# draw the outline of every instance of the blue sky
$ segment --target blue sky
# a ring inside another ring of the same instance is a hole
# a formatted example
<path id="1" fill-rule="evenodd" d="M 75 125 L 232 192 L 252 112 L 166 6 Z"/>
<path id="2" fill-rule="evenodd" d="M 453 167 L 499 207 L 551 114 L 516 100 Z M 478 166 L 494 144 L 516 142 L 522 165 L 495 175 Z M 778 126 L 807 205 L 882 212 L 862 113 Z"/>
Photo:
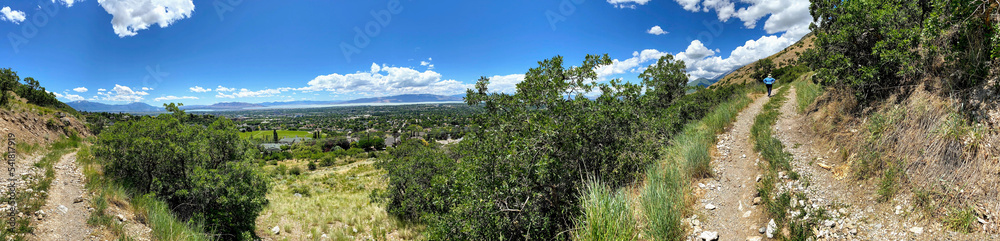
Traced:
<path id="1" fill-rule="evenodd" d="M 808 0 L 573 0 L 544 1 L 424 1 L 402 0 L 346 1 L 140 0 L 48 0 L 36 1 L 0 0 L 0 31 L 7 41 L 0 41 L 0 67 L 13 69 L 22 77 L 33 77 L 64 101 L 85 100 L 114 104 L 143 102 L 158 106 L 162 103 L 209 104 L 219 102 L 259 102 L 301 100 L 337 100 L 416 93 L 450 95 L 463 93 L 481 76 L 492 77 L 491 89 L 511 93 L 526 71 L 540 61 L 560 54 L 568 65 L 578 64 L 586 54 L 609 54 L 616 63 L 596 69 L 602 81 L 618 77 L 633 82 L 641 71 L 665 53 L 686 61 L 691 80 L 701 77 L 711 78 L 774 53 L 794 43 L 809 31 Z"/>

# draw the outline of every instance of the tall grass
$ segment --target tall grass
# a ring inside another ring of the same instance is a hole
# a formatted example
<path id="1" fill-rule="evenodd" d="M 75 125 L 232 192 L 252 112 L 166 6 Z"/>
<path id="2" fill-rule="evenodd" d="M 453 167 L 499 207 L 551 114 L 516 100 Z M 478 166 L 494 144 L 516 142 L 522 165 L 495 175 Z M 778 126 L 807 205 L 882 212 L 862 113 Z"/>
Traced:
<path id="1" fill-rule="evenodd" d="M 687 182 L 680 174 L 679 169 L 669 166 L 655 165 L 647 170 L 647 182 L 641 194 L 641 206 L 647 225 L 646 234 L 652 240 L 682 240 L 684 231 L 681 221 L 685 212 L 685 207 L 684 196 L 686 192 L 684 186 Z"/>
<path id="2" fill-rule="evenodd" d="M 792 83 L 796 91 L 797 106 L 800 113 L 804 113 L 811 104 L 815 102 L 815 99 L 823 93 L 822 86 L 813 82 L 811 77 L 805 79 L 801 79 Z M 812 72 L 804 74 L 812 76 Z"/>
<path id="3" fill-rule="evenodd" d="M 633 216 L 625 193 L 620 190 L 616 192 L 610 188 L 596 180 L 589 180 L 581 192 L 584 196 L 581 201 L 584 212 L 583 218 L 579 220 L 577 226 L 583 227 L 576 232 L 576 240 L 636 240 L 639 232 L 636 228 L 636 222 Z"/>

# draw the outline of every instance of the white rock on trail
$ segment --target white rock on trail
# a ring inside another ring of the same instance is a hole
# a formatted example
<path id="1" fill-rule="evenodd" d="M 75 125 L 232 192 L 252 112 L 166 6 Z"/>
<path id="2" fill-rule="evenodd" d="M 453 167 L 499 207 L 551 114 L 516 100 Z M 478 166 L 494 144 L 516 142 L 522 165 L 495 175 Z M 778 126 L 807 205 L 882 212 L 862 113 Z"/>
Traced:
<path id="1" fill-rule="evenodd" d="M 705 207 L 707 210 L 713 210 L 717 208 L 716 206 L 710 203 L 708 204 L 706 204 Z"/>
<path id="2" fill-rule="evenodd" d="M 918 235 L 923 233 L 923 228 L 921 227 L 913 227 L 908 230 L 914 233 Z"/>
<path id="3" fill-rule="evenodd" d="M 280 232 L 280 227 L 278 226 L 274 226 L 271 230 L 271 231 L 274 235 L 278 235 Z"/>
<path id="4" fill-rule="evenodd" d="M 768 223 L 767 225 L 765 235 L 766 233 L 767 238 L 774 238 L 774 232 L 776 231 L 777 227 L 776 223 L 775 223 L 774 219 L 771 219 Z"/>
<path id="5" fill-rule="evenodd" d="M 719 237 L 717 232 L 708 231 L 704 231 L 698 236 L 698 240 L 701 241 L 713 241 L 718 240 Z"/>

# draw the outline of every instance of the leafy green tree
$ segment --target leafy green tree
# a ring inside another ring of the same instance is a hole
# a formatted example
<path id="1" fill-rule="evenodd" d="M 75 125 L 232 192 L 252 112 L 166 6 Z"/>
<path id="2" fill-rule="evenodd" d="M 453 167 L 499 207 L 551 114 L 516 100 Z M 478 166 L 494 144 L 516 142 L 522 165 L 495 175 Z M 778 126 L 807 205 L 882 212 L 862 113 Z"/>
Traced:
<path id="1" fill-rule="evenodd" d="M 273 141 L 274 143 L 278 143 L 279 141 L 277 130 L 273 130 Z"/>
<path id="2" fill-rule="evenodd" d="M 671 104 L 674 100 L 684 95 L 687 82 L 689 77 L 685 70 L 685 63 L 680 60 L 674 60 L 673 56 L 668 54 L 660 58 L 657 62 L 648 68 L 638 77 L 642 79 L 642 83 L 646 88 L 646 95 L 651 102 L 648 106 L 656 108 L 665 108 Z"/>
<path id="3" fill-rule="evenodd" d="M 765 78 L 775 70 L 775 66 L 773 62 L 770 58 L 765 58 L 758 61 L 754 66 L 754 70 L 751 75 L 751 78 L 755 81 L 761 81 Z M 777 77 L 776 75 L 772 77 Z"/>

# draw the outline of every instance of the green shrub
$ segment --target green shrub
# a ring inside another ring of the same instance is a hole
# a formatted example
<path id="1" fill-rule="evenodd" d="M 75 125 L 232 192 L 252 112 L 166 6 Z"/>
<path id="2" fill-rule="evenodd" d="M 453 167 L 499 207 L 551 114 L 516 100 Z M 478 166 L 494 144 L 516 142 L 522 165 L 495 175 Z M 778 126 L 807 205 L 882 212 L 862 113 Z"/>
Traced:
<path id="1" fill-rule="evenodd" d="M 267 202 L 265 196 L 270 182 L 254 163 L 251 144 L 240 138 L 234 123 L 226 119 L 220 119 L 206 127 L 199 125 L 187 125 L 177 120 L 173 115 L 164 114 L 157 117 L 144 117 L 136 121 L 120 122 L 102 132 L 93 147 L 94 158 L 102 160 L 106 176 L 131 191 L 139 194 L 154 193 L 157 199 L 162 199 L 179 218 L 197 223 L 205 223 L 205 230 L 216 232 L 224 239 L 234 239 L 254 230 L 254 220 Z"/>
<path id="2" fill-rule="evenodd" d="M 388 181 L 386 191 L 374 196 L 374 200 L 382 200 L 386 202 L 387 212 L 398 217 L 409 220 L 429 220 L 429 216 L 442 214 L 448 212 L 453 204 L 452 192 L 454 180 L 450 180 L 455 163 L 445 153 L 425 146 L 414 139 L 410 139 L 389 150 L 390 158 L 380 159 L 375 165 L 387 171 Z"/>
<path id="3" fill-rule="evenodd" d="M 317 168 L 317 166 L 315 162 L 314 161 L 310 161 L 307 165 L 308 170 L 311 171 L 315 171 Z"/>
<path id="4" fill-rule="evenodd" d="M 945 218 L 945 223 L 948 228 L 952 230 L 960 232 L 967 233 L 971 232 L 973 228 L 973 225 L 976 221 L 976 214 L 974 209 L 970 208 L 960 208 L 958 209 L 952 209 Z"/>
<path id="5" fill-rule="evenodd" d="M 289 174 L 294 175 L 296 176 L 301 175 L 302 171 L 301 167 L 297 166 L 295 166 L 289 169 Z"/>

